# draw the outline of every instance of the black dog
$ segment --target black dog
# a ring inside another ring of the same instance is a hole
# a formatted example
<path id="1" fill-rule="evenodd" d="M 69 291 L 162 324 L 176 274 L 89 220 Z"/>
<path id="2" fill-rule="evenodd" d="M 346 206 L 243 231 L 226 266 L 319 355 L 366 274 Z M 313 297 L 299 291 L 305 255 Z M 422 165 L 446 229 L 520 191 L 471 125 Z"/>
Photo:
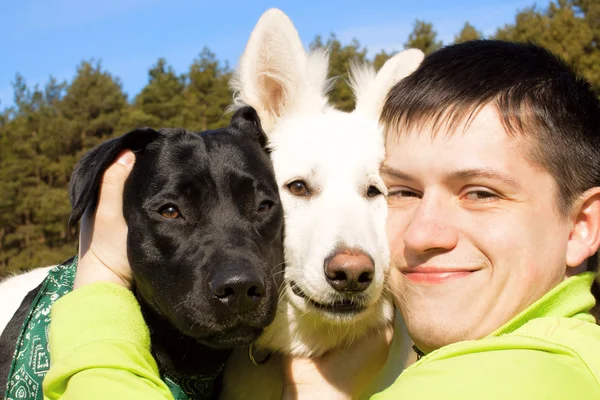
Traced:
<path id="1" fill-rule="evenodd" d="M 151 333 L 153 351 L 162 372 L 177 376 L 195 376 L 214 373 L 226 360 L 232 347 L 251 344 L 274 318 L 283 266 L 283 215 L 273 170 L 265 145 L 266 140 L 257 115 L 252 108 L 246 107 L 236 112 L 227 128 L 197 133 L 188 132 L 182 129 L 164 129 L 157 131 L 147 128 L 136 130 L 102 144 L 85 155 L 75 168 L 69 190 L 73 207 L 70 224 L 76 224 L 87 207 L 95 201 L 103 173 L 122 150 L 131 148 L 136 156 L 136 162 L 125 186 L 123 212 L 128 225 L 128 257 L 133 271 L 135 291 Z M 23 317 L 34 299 L 29 295 L 3 334 L 3 342 L 21 329 Z M 0 366 L 2 378 L 9 372 Z"/>

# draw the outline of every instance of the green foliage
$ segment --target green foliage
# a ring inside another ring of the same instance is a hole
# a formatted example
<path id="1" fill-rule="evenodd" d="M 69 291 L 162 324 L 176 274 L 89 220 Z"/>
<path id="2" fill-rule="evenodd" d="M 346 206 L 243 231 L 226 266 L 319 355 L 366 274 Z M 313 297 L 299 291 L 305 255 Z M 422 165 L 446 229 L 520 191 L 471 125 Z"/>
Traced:
<path id="1" fill-rule="evenodd" d="M 409 35 L 408 41 L 405 44 L 405 48 L 414 48 L 422 50 L 426 55 L 442 47 L 443 43 L 437 40 L 437 33 L 433 28 L 432 24 L 420 20 L 416 20 L 413 25 L 413 30 Z"/>
<path id="2" fill-rule="evenodd" d="M 558 2 L 553 2 L 545 9 L 540 9 L 534 6 L 523 10 L 517 14 L 515 23 L 504 26 L 497 31 L 495 38 L 503 40 L 516 41 L 527 41 L 536 43 L 562 56 L 564 60 L 587 78 L 593 85 L 596 91 L 600 95 L 600 3 L 595 0 L 580 0 L 576 1 L 558 0 Z"/>
<path id="3" fill-rule="evenodd" d="M 76 75 L 70 83 L 50 79 L 44 88 L 28 87 L 22 76 L 16 75 L 13 85 L 15 105 L 0 112 L 0 229 L 0 277 L 9 273 L 60 262 L 76 253 L 77 229 L 67 229 L 70 206 L 66 190 L 74 165 L 86 151 L 103 141 L 140 126 L 161 127 L 183 127 L 196 131 L 221 127 L 228 123 L 227 106 L 232 102 L 228 83 L 231 73 L 227 64 L 221 63 L 209 49 L 204 48 L 185 74 L 177 74 L 164 58 L 160 58 L 148 71 L 148 83 L 129 104 L 119 80 L 103 69 L 99 62 L 85 61 L 78 66 Z M 558 0 L 545 9 L 533 7 L 518 12 L 514 23 L 498 29 L 495 38 L 539 43 L 557 53 L 589 79 L 600 94 L 600 2 L 596 0 Z M 354 98 L 347 83 L 348 71 L 353 61 L 368 61 L 378 70 L 391 55 L 382 50 L 369 59 L 366 48 L 355 39 L 345 45 L 333 34 L 324 42 L 318 35 L 309 47 L 327 47 L 330 55 L 330 77 L 335 79 L 330 98 L 332 104 L 344 111 L 354 108 Z M 405 46 L 429 53 L 443 46 L 431 24 L 417 20 Z M 460 42 L 483 37 L 472 25 L 466 23 L 454 40 Z"/>
<path id="4" fill-rule="evenodd" d="M 228 84 L 231 74 L 227 65 L 222 65 L 208 48 L 204 48 L 197 59 L 195 59 L 188 72 L 188 85 L 184 93 L 185 101 L 185 106 L 183 114 L 183 125 L 188 129 L 198 131 L 222 127 L 228 124 L 230 116 L 226 114 L 226 109 L 231 103 L 232 96 Z"/>
<path id="5" fill-rule="evenodd" d="M 66 225 L 70 211 L 70 207 L 66 189 L 73 167 L 83 152 L 112 136 L 122 111 L 127 106 L 126 99 L 119 82 L 101 68 L 99 63 L 84 62 L 77 68 L 77 75 L 70 84 L 60 83 L 51 78 L 43 91 L 38 88 L 29 89 L 21 76 L 17 75 L 14 84 L 16 108 L 5 113 L 0 130 L 0 190 L 0 276 L 6 273 L 58 262 L 75 252 L 75 232 L 69 231 Z"/>
<path id="6" fill-rule="evenodd" d="M 455 36 L 454 43 L 462 43 L 473 40 L 477 40 L 483 38 L 483 34 L 479 31 L 472 25 L 468 22 L 465 22 L 465 24 L 457 36 Z"/>
<path id="7" fill-rule="evenodd" d="M 128 121 L 132 129 L 143 125 L 154 126 L 174 127 L 181 126 L 182 120 L 181 116 L 184 105 L 184 101 L 183 92 L 185 88 L 185 75 L 178 76 L 164 58 L 160 58 L 155 65 L 149 71 L 149 81 L 136 98 L 134 106 L 131 110 L 133 113 L 133 121 Z M 135 112 L 141 112 L 138 117 Z"/>
<path id="8" fill-rule="evenodd" d="M 324 44 L 321 37 L 318 35 L 310 45 L 311 49 L 319 47 L 324 47 L 328 49 L 330 59 L 329 70 L 329 77 L 335 79 L 333 87 L 330 94 L 330 99 L 331 103 L 341 110 L 348 111 L 354 109 L 355 100 L 348 84 L 348 72 L 352 62 L 361 62 L 366 59 L 367 49 L 361 47 L 360 43 L 354 38 L 350 44 L 344 46 L 333 33 Z"/>

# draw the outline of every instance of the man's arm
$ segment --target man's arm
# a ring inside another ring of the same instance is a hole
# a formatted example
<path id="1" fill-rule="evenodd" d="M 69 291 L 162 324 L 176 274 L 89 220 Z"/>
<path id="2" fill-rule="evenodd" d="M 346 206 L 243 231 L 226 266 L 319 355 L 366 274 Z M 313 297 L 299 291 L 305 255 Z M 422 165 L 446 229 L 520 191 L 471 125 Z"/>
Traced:
<path id="1" fill-rule="evenodd" d="M 150 337 L 138 304 L 131 291 L 114 283 L 93 283 L 69 293 L 56 302 L 52 310 L 52 320 L 50 328 L 50 348 L 52 359 L 52 366 L 43 383 L 45 399 L 141 399 L 173 399 L 171 392 L 160 377 L 156 363 L 150 352 Z"/>

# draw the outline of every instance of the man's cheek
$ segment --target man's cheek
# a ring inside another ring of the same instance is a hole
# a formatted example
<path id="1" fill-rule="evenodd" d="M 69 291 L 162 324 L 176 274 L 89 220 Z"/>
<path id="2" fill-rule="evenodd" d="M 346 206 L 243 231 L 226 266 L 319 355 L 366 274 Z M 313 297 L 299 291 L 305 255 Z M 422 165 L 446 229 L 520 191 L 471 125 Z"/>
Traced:
<path id="1" fill-rule="evenodd" d="M 404 227 L 399 219 L 388 214 L 388 217 L 386 227 L 386 233 L 391 257 L 393 262 L 397 257 L 403 253 L 403 249 L 404 245 L 403 240 L 403 235 L 405 231 Z"/>

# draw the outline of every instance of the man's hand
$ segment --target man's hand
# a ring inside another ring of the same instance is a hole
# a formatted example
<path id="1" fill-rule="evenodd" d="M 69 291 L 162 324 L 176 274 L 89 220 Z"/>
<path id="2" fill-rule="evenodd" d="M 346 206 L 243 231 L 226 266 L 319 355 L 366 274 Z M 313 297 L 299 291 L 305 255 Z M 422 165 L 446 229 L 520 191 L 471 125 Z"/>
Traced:
<path id="1" fill-rule="evenodd" d="M 127 256 L 127 226 L 123 216 L 123 194 L 124 184 L 135 162 L 135 155 L 128 150 L 119 154 L 116 160 L 104 173 L 99 192 L 99 199 L 95 210 L 90 207 L 86 210 L 81 220 L 79 252 L 79 260 L 74 287 L 77 288 L 87 284 L 101 281 L 117 283 L 130 289 L 132 282 L 131 270 Z"/>
<path id="2" fill-rule="evenodd" d="M 288 357 L 284 359 L 284 388 L 283 399 L 287 400 L 298 399 L 329 399 L 333 400 L 356 399 L 367 387 L 371 381 L 381 369 L 387 360 L 389 349 L 393 336 L 393 325 L 376 331 L 345 349 L 340 349 L 330 352 L 319 358 L 310 358 Z"/>

